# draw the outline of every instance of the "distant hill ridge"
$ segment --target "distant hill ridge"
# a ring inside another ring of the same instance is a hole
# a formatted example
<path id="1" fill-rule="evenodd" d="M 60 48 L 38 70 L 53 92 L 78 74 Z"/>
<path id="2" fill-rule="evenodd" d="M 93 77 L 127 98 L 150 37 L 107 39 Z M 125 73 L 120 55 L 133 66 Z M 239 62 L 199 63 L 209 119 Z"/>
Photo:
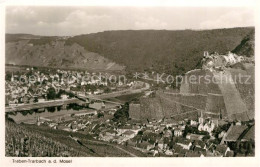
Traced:
<path id="1" fill-rule="evenodd" d="M 66 66 L 83 67 L 91 66 L 92 61 L 86 65 L 79 64 L 84 60 L 79 53 L 75 53 L 75 55 L 71 56 L 76 45 L 81 52 L 93 54 L 91 58 L 100 56 L 109 61 L 110 65 L 99 64 L 97 67 L 105 66 L 105 69 L 110 66 L 112 62 L 119 66 L 114 69 L 122 70 L 121 66 L 126 66 L 127 70 L 131 71 L 138 70 L 136 71 L 148 70 L 164 72 L 175 75 L 179 74 L 183 74 L 190 70 L 194 69 L 198 67 L 204 51 L 223 53 L 233 50 L 237 52 L 240 49 L 235 49 L 247 35 L 251 33 L 254 37 L 254 27 L 247 27 L 243 28 L 238 28 L 222 29 L 195 31 L 191 30 L 180 30 L 176 31 L 162 30 L 130 30 L 108 31 L 71 37 L 50 37 L 34 36 L 26 34 L 6 34 L 6 63 L 10 63 L 13 61 L 17 64 L 25 64 L 29 59 L 45 57 L 44 61 L 34 61 L 29 64 L 34 65 L 42 64 L 45 66 Z M 55 51 L 46 51 L 53 47 L 57 50 L 57 45 L 68 49 L 62 50 L 58 53 Z M 31 44 L 31 49 L 27 52 L 22 51 L 28 49 L 27 44 Z M 26 46 L 24 41 L 27 41 Z"/>
<path id="2" fill-rule="evenodd" d="M 83 47 L 76 43 L 69 45 L 64 45 L 65 43 L 64 39 L 62 39 L 55 37 L 41 37 L 24 35 L 18 39 L 12 38 L 6 39 L 13 42 L 6 42 L 6 64 L 22 65 L 37 66 L 46 67 L 67 68 L 72 69 L 95 70 L 107 70 L 118 71 L 124 70 L 125 67 L 114 62 L 96 53 L 86 51 Z"/>

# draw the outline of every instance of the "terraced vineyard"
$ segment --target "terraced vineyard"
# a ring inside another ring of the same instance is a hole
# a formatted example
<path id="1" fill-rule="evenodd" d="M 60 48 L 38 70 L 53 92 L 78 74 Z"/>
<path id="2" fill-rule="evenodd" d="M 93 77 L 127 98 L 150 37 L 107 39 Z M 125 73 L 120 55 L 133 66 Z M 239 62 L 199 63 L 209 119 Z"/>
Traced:
<path id="1" fill-rule="evenodd" d="M 240 94 L 236 87 L 231 75 L 227 70 L 225 73 L 226 74 L 220 73 L 214 73 L 214 76 L 216 79 L 220 84 L 218 84 L 224 99 L 225 104 L 227 112 L 228 118 L 231 120 L 238 119 L 236 120 L 241 120 L 245 121 L 249 119 L 247 115 L 247 112 L 248 110 L 243 100 L 242 99 Z M 223 74 L 223 76 L 220 76 L 220 74 Z"/>
<path id="2" fill-rule="evenodd" d="M 95 140 L 89 135 L 85 135 L 78 133 L 69 132 L 61 130 L 53 130 L 46 126 L 41 126 L 21 124 L 16 124 L 6 119 L 6 147 L 5 145 L 6 152 L 6 156 L 15 157 L 19 156 L 30 157 L 39 157 L 50 156 L 54 157 L 65 156 L 74 157 L 72 156 L 81 157 L 93 157 L 91 156 L 100 157 L 105 157 L 107 156 L 116 157 L 146 156 L 146 155 L 130 147 L 122 146 L 117 145 Z M 69 137 L 70 135 L 80 139 L 80 144 Z"/>

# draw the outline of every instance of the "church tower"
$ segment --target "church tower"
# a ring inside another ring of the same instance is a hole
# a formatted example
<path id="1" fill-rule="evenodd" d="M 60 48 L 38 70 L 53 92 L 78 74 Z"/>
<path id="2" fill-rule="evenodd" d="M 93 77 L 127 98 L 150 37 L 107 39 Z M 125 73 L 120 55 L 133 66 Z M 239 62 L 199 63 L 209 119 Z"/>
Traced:
<path id="1" fill-rule="evenodd" d="M 204 123 L 203 112 L 202 110 L 201 113 L 201 114 L 199 118 L 199 124 L 203 124 Z"/>
<path id="2" fill-rule="evenodd" d="M 204 51 L 204 57 L 210 56 L 209 55 L 208 51 Z"/>
<path id="3" fill-rule="evenodd" d="M 12 72 L 11 82 L 14 82 L 14 77 Z"/>

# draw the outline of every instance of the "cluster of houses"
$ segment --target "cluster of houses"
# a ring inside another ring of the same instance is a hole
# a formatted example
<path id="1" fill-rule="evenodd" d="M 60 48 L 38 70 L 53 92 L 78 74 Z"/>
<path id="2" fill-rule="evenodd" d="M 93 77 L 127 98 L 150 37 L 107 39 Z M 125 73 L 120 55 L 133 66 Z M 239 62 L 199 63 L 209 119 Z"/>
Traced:
<path id="1" fill-rule="evenodd" d="M 56 81 L 59 76 L 58 73 L 52 74 L 54 73 L 46 74 L 42 73 L 39 71 L 35 71 L 32 69 L 27 68 L 28 72 L 21 75 L 16 75 L 12 74 L 10 81 L 6 80 L 5 85 L 6 105 L 9 106 L 17 105 L 22 104 L 39 102 L 43 102 L 47 100 L 47 92 L 49 88 L 54 88 L 57 93 L 60 89 L 64 90 L 68 89 L 70 85 L 65 85 L 64 83 Z M 61 98 L 63 99 L 68 98 L 68 96 L 62 93 Z"/>
<path id="2" fill-rule="evenodd" d="M 123 127 L 121 128 L 116 128 L 103 131 L 100 133 L 98 139 L 103 141 L 114 142 L 112 143 L 123 144 L 121 143 L 126 142 L 131 139 L 134 138 L 141 129 L 140 127 Z"/>
<path id="3" fill-rule="evenodd" d="M 244 142 L 254 140 L 254 126 L 253 124 L 249 126 L 238 122 L 230 124 L 230 123 L 223 120 L 218 120 L 210 118 L 206 118 L 200 117 L 196 120 L 191 120 L 185 119 L 182 121 L 176 121 L 169 119 L 164 119 L 158 121 L 154 120 L 150 122 L 136 122 L 132 120 L 128 120 L 125 124 L 119 124 L 111 120 L 116 110 L 102 111 L 102 107 L 99 111 L 95 110 L 92 112 L 75 114 L 73 117 L 63 118 L 56 121 L 49 121 L 42 118 L 38 120 L 39 125 L 42 123 L 46 123 L 50 128 L 73 132 L 77 132 L 92 135 L 95 139 L 103 141 L 132 147 L 151 156 L 164 156 L 187 157 L 221 156 L 225 157 L 234 156 L 234 152 L 230 147 L 230 143 L 239 141 Z M 100 119 L 97 114 L 102 112 L 110 116 L 104 119 Z M 226 125 L 228 125 L 226 130 L 219 128 Z M 221 131 L 216 131 L 217 128 L 222 129 Z M 193 129 L 195 131 L 189 131 L 189 129 Z"/>
<path id="4" fill-rule="evenodd" d="M 211 118 L 204 119 L 200 117 L 198 121 L 194 120 L 174 121 L 167 121 L 162 122 L 154 121 L 147 123 L 135 123 L 133 124 L 129 123 L 122 127 L 118 128 L 113 127 L 105 129 L 99 133 L 98 139 L 109 142 L 130 146 L 145 153 L 149 154 L 152 156 L 166 156 L 189 157 L 219 156 L 234 156 L 234 151 L 229 147 L 228 140 L 230 143 L 230 138 L 234 138 L 234 134 L 232 133 L 233 125 L 227 131 L 223 130 L 219 132 L 214 132 L 215 128 L 219 126 L 227 125 L 228 122 L 221 120 L 209 119 Z M 241 122 L 237 122 L 234 126 L 241 130 L 237 134 L 236 132 L 237 137 L 232 141 L 235 142 L 239 140 L 238 137 L 246 132 L 243 132 L 249 127 L 245 125 L 241 125 Z M 194 132 L 187 132 L 186 129 L 188 127 L 198 128 L 198 133 Z M 209 134 L 209 138 L 205 138 L 205 133 Z"/>
<path id="5" fill-rule="evenodd" d="M 37 71 L 32 68 L 27 68 L 24 74 L 12 74 L 11 79 L 5 81 L 5 97 L 6 101 L 5 102 L 6 106 L 11 106 L 24 104 L 28 103 L 41 102 L 47 100 L 46 94 L 49 88 L 54 88 L 57 94 L 60 90 L 64 90 L 68 92 L 71 92 L 75 94 L 82 94 L 87 95 L 96 94 L 100 94 L 104 93 L 104 88 L 109 87 L 112 91 L 117 89 L 123 83 L 117 83 L 113 85 L 108 85 L 108 82 L 104 81 L 99 77 L 93 77 L 95 76 L 99 76 L 95 73 L 90 73 L 86 71 L 84 72 L 65 70 L 57 70 L 53 72 Z M 65 99 L 69 97 L 62 93 L 61 98 Z M 133 86 L 133 83 L 129 83 L 122 86 Z M 92 85 L 92 88 L 86 89 L 86 85 Z"/>
<path id="6" fill-rule="evenodd" d="M 29 103 L 42 102 L 46 100 L 46 96 L 49 86 L 47 85 L 43 87 L 38 88 L 37 86 L 29 85 L 24 85 L 20 84 L 17 82 L 10 82 L 6 81 L 5 88 L 5 102 L 6 106 L 12 106 L 16 105 Z"/>
<path id="7" fill-rule="evenodd" d="M 101 118 L 97 115 L 105 115 L 100 113 L 104 113 L 105 105 L 103 102 L 89 103 L 89 107 L 94 109 L 93 112 L 78 113 L 73 116 L 69 115 L 55 121 L 42 118 L 37 118 L 37 125 L 46 124 L 51 128 L 92 135 L 95 139 L 118 144 L 130 146 L 147 154 L 153 156 L 199 157 L 208 156 L 234 156 L 234 152 L 229 146 L 238 141 L 246 142 L 250 141 L 254 141 L 254 125 L 245 125 L 240 122 L 232 123 L 229 129 L 216 132 L 216 129 L 230 123 L 220 119 L 206 118 L 202 115 L 196 120 L 191 120 L 185 119 L 181 121 L 176 121 L 172 119 L 166 119 L 143 122 L 136 122 L 133 120 L 129 120 L 124 124 L 112 121 L 116 109 L 107 111 L 106 118 Z M 10 106 L 20 104 L 40 102 L 44 102 L 49 88 L 53 87 L 57 93 L 60 90 L 67 90 L 74 93 L 92 94 L 101 94 L 105 91 L 101 89 L 96 89 L 95 91 L 85 90 L 85 85 L 99 85 L 108 86 L 105 82 L 97 79 L 91 80 L 81 80 L 88 75 L 96 75 L 85 72 L 70 71 L 58 70 L 54 73 L 46 74 L 28 69 L 37 78 L 37 82 L 25 84 L 15 79 L 21 76 L 12 75 L 11 80 L 5 81 L 6 91 L 6 105 Z M 226 62 L 233 62 L 232 56 L 238 62 L 238 57 L 230 52 L 226 58 L 222 56 Z M 142 82 L 132 82 L 125 85 L 131 87 L 144 87 Z M 60 76 L 70 76 L 69 81 L 60 80 Z M 205 58 L 212 60 L 216 58 L 212 56 L 205 54 Z M 69 98 L 67 94 L 62 94 L 60 98 L 65 99 Z M 210 66 L 210 60 L 207 65 Z"/>
<path id="8" fill-rule="evenodd" d="M 137 134 L 136 136 L 128 141 L 128 144 L 136 148 L 153 156 L 186 156 L 190 157 L 195 156 L 208 156 L 206 153 L 207 146 L 203 140 L 204 135 L 199 134 L 189 133 L 185 134 L 185 128 L 188 126 L 194 127 L 198 127 L 199 122 L 192 120 L 187 120 L 183 121 L 174 121 L 158 122 L 154 121 L 144 125 L 142 128 L 142 135 Z M 205 129 L 200 129 L 198 130 L 202 131 Z M 211 129 L 206 129 L 209 131 Z"/>
<path id="9" fill-rule="evenodd" d="M 77 113 L 71 114 L 60 115 L 52 118 L 38 117 L 37 116 L 35 124 L 39 126 L 42 125 L 46 125 L 50 127 L 52 129 L 57 129 L 72 132 L 80 132 L 86 134 L 90 134 L 95 135 L 93 134 L 98 134 L 102 131 L 102 127 L 105 130 L 111 127 L 111 123 L 109 119 L 105 119 L 105 121 L 101 121 L 98 116 L 101 112 L 104 118 L 104 114 L 109 116 L 109 118 L 113 118 L 115 111 L 117 110 L 112 108 L 105 111 L 98 110 L 94 109 L 86 110 Z"/>

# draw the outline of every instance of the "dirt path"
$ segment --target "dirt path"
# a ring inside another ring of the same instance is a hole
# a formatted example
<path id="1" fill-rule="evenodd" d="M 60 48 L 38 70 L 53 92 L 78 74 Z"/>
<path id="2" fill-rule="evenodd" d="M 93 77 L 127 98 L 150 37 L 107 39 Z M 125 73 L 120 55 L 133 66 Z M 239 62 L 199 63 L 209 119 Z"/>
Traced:
<path id="1" fill-rule="evenodd" d="M 138 157 L 138 156 L 122 148 L 118 146 L 114 145 L 104 142 L 100 141 L 86 140 L 87 141 L 98 144 L 102 144 L 113 147 L 114 148 L 116 148 L 132 156 L 133 157 Z"/>

